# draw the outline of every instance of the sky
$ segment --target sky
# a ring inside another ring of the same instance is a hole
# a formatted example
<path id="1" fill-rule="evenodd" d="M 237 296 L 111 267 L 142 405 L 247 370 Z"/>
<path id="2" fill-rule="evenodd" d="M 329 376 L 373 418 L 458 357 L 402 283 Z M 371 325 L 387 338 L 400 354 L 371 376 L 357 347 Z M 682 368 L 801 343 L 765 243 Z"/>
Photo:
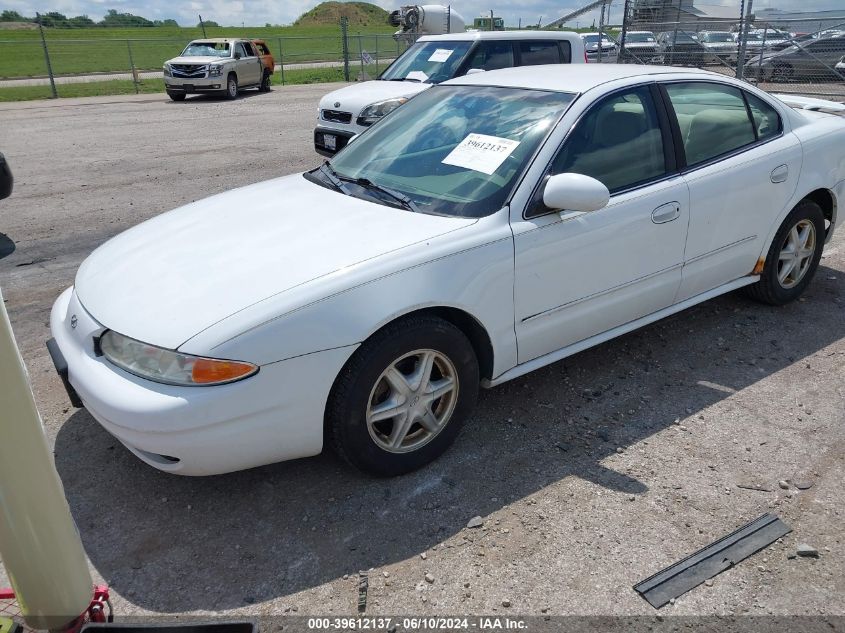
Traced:
<path id="1" fill-rule="evenodd" d="M 175 19 L 181 25 L 188 26 L 197 24 L 197 14 L 224 25 L 262 26 L 266 23 L 277 24 L 289 24 L 304 12 L 318 4 L 320 0 L 194 0 L 176 2 L 169 0 L 34 0 L 0 0 L 0 11 L 10 9 L 28 15 L 38 12 L 57 11 L 69 16 L 86 14 L 97 21 L 110 9 L 136 14 L 151 19 Z M 469 23 L 480 14 L 489 15 L 491 8 L 496 15 L 505 18 L 506 25 L 516 25 L 520 19 L 523 25 L 549 22 L 590 1 L 521 0 L 504 4 L 496 0 L 456 0 L 451 6 Z M 775 7 L 785 10 L 826 10 L 843 8 L 843 0 L 755 0 L 754 8 Z M 610 23 L 621 23 L 623 0 L 613 0 L 611 6 Z M 704 9 L 707 5 L 738 6 L 740 0 L 700 0 L 694 3 Z M 413 0 L 371 0 L 389 11 Z M 598 16 L 598 12 L 591 12 L 577 19 L 579 26 L 589 26 Z M 438 3 L 438 0 L 424 0 L 428 3 Z"/>

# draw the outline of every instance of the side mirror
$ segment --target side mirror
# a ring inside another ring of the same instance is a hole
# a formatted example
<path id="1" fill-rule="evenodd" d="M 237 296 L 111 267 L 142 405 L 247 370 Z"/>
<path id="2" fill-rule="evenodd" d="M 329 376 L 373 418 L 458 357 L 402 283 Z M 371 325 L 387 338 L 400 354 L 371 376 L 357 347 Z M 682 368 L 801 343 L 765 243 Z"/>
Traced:
<path id="1" fill-rule="evenodd" d="M 543 202 L 549 209 L 589 212 L 598 210 L 606 206 L 610 196 L 608 188 L 602 183 L 594 178 L 585 175 L 573 173 L 564 173 L 551 176 L 547 181 L 543 193 Z"/>
<path id="2" fill-rule="evenodd" d="M 235 60 L 240 60 L 242 56 L 241 55 L 239 52 L 235 52 L 234 57 Z"/>
<path id="3" fill-rule="evenodd" d="M 11 170 L 2 153 L 0 153 L 0 200 L 8 197 L 11 195 L 13 187 L 13 176 Z"/>

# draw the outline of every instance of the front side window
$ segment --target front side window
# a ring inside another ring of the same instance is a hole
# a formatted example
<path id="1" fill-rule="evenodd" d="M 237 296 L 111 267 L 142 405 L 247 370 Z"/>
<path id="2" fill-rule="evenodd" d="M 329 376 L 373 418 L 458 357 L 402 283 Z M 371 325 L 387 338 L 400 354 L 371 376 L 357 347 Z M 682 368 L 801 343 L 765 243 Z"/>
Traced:
<path id="1" fill-rule="evenodd" d="M 612 193 L 664 176 L 667 170 L 660 125 L 651 95 L 647 87 L 639 87 L 632 90 L 612 95 L 596 105 L 579 121 L 552 163 L 551 174 L 578 173 L 595 178 L 604 184 Z"/>
<path id="2" fill-rule="evenodd" d="M 557 64 L 561 62 L 560 50 L 556 41 L 538 41 L 534 42 L 520 42 L 519 44 L 521 63 L 522 66 L 549 64 Z"/>
<path id="3" fill-rule="evenodd" d="M 438 42 L 419 42 L 413 45 L 391 64 L 379 79 L 391 81 L 407 81 L 429 83 L 438 83 L 454 77 L 457 70 L 472 45 L 471 41 L 440 41 Z"/>
<path id="4" fill-rule="evenodd" d="M 378 194 L 355 183 L 369 183 L 398 192 L 410 199 L 420 211 L 450 216 L 479 217 L 491 214 L 501 209 L 535 152 L 574 98 L 574 94 L 526 89 L 457 85 L 433 87 L 414 97 L 348 145 L 332 159 L 330 165 L 344 182 L 349 193 L 371 199 Z"/>
<path id="5" fill-rule="evenodd" d="M 683 142 L 687 164 L 691 166 L 702 163 L 755 142 L 756 138 L 741 91 L 735 87 L 710 83 L 690 83 L 666 84 L 666 90 L 677 118 Z"/>
<path id="6" fill-rule="evenodd" d="M 472 53 L 466 69 L 481 69 L 487 71 L 512 67 L 515 65 L 512 44 L 508 41 L 481 41 Z"/>

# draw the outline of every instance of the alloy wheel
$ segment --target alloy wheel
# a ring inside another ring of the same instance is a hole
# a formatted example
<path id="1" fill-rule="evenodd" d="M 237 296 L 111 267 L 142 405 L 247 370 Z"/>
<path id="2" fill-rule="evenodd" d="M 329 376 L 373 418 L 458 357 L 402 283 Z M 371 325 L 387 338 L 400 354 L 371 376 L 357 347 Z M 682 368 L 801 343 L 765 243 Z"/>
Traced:
<path id="1" fill-rule="evenodd" d="M 405 453 L 416 450 L 432 441 L 446 426 L 451 418 L 458 400 L 458 373 L 452 361 L 442 353 L 429 349 L 419 349 L 404 355 L 392 362 L 380 375 L 371 391 L 367 406 L 366 421 L 370 437 L 383 450 L 393 453 Z"/>
<path id="2" fill-rule="evenodd" d="M 780 250 L 777 275 L 779 284 L 786 289 L 792 288 L 802 280 L 811 266 L 816 247 L 816 232 L 814 223 L 806 219 L 800 221 L 788 232 Z"/>

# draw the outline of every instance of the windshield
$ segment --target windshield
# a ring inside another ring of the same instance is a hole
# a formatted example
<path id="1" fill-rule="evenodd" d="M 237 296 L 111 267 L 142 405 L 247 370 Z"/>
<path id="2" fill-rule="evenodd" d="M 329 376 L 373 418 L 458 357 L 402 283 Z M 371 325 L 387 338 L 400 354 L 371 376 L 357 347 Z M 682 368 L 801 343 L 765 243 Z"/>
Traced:
<path id="1" fill-rule="evenodd" d="M 656 37 L 651 33 L 626 33 L 626 43 L 645 43 L 654 42 Z"/>
<path id="2" fill-rule="evenodd" d="M 600 37 L 596 34 L 594 35 L 590 34 L 592 35 L 587 35 L 583 36 L 583 39 L 586 44 L 597 45 Z M 602 44 L 609 44 L 610 41 L 606 36 L 602 38 Z"/>
<path id="3" fill-rule="evenodd" d="M 331 165 L 341 178 L 355 180 L 362 179 L 405 195 L 423 212 L 461 217 L 483 217 L 500 209 L 537 148 L 575 97 L 573 94 L 522 89 L 478 86 L 439 86 L 419 94 L 364 133 L 332 159 Z M 370 189 L 360 188 L 362 195 Z"/>
<path id="4" fill-rule="evenodd" d="M 734 40 L 731 34 L 727 32 L 721 32 L 717 33 L 708 33 L 702 34 L 701 38 L 703 42 L 710 43 L 734 43 Z"/>
<path id="5" fill-rule="evenodd" d="M 412 46 L 381 74 L 380 80 L 406 80 L 430 83 L 438 83 L 454 77 L 457 70 L 472 44 L 470 41 L 442 41 L 438 42 L 418 42 Z"/>
<path id="6" fill-rule="evenodd" d="M 180 55 L 186 57 L 217 57 L 224 58 L 230 56 L 230 50 L 229 43 L 223 42 L 191 42 Z"/>

